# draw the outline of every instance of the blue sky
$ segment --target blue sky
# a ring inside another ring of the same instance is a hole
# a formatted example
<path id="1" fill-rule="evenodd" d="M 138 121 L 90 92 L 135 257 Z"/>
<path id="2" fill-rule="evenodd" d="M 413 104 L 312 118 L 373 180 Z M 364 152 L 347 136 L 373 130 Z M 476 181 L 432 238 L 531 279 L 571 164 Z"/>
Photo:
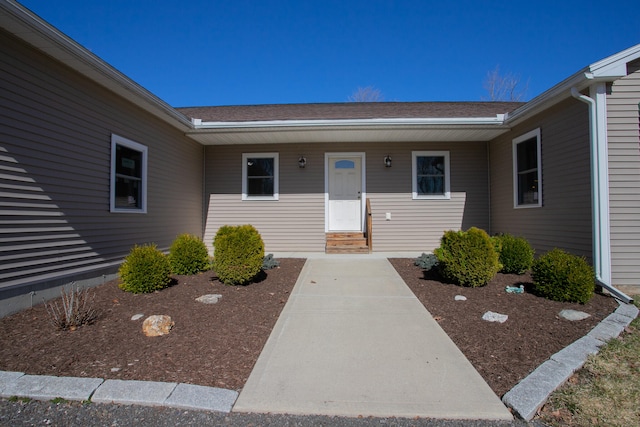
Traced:
<path id="1" fill-rule="evenodd" d="M 607 1 L 483 1 L 279 0 L 185 0 L 20 0 L 22 4 L 138 83 L 173 106 L 233 105 L 287 103 L 343 102 L 359 87 L 372 86 L 380 90 L 385 101 L 475 101 L 487 96 L 483 83 L 488 72 L 499 66 L 502 73 L 511 73 L 528 82 L 527 100 L 534 97 L 587 65 L 640 42 L 640 0 Z"/>

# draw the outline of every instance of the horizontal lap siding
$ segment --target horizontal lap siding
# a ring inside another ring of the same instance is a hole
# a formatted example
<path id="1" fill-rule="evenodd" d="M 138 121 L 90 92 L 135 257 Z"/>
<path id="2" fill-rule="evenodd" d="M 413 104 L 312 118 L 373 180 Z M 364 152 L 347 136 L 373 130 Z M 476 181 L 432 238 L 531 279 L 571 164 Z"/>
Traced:
<path id="1" fill-rule="evenodd" d="M 212 146 L 206 148 L 206 194 L 209 199 L 205 235 L 205 241 L 210 245 L 220 225 L 253 224 L 264 238 L 267 251 L 324 251 L 325 239 L 325 196 L 324 157 L 326 152 L 364 152 L 366 156 L 366 192 L 371 201 L 373 224 L 373 251 L 405 250 L 410 251 L 431 251 L 436 247 L 444 230 L 466 228 L 476 226 L 487 229 L 489 225 L 487 160 L 486 143 L 369 143 L 345 143 L 341 144 L 299 144 L 228 146 Z M 411 200 L 411 151 L 450 150 L 452 194 L 452 200 Z M 278 152 L 280 161 L 280 199 L 276 201 L 241 201 L 241 166 L 242 154 L 251 152 Z M 296 165 L 300 155 L 307 157 L 307 166 L 302 170 Z M 384 155 L 392 156 L 392 168 L 385 168 L 383 162 Z M 385 219 L 387 212 L 391 213 L 391 221 Z"/>
<path id="2" fill-rule="evenodd" d="M 615 82 L 607 99 L 607 115 L 608 139 L 610 196 L 611 245 L 612 267 L 612 280 L 614 285 L 635 286 L 640 285 L 640 152 L 639 115 L 638 111 L 640 100 L 640 61 L 630 64 L 629 75 Z"/>
<path id="3" fill-rule="evenodd" d="M 430 252 L 438 246 L 444 231 L 466 229 L 475 226 L 489 231 L 489 220 L 487 156 L 487 145 L 482 142 L 430 143 L 372 144 L 367 148 L 368 179 L 367 186 L 368 196 L 371 200 L 373 224 L 373 251 L 397 251 Z M 451 200 L 412 200 L 412 151 L 449 151 L 450 161 Z M 392 158 L 392 168 L 385 168 L 382 160 L 388 153 Z M 386 221 L 386 213 L 391 213 L 391 219 Z"/>
<path id="4" fill-rule="evenodd" d="M 317 145 L 287 144 L 283 145 L 211 146 L 206 148 L 205 164 L 206 170 L 206 192 L 208 199 L 208 205 L 205 234 L 205 242 L 211 246 L 217 230 L 224 225 L 234 225 L 251 224 L 260 232 L 265 244 L 265 251 L 324 251 L 325 240 L 324 227 L 324 152 Z M 279 152 L 279 201 L 266 200 L 256 201 L 241 200 L 242 188 L 242 153 Z M 298 159 L 302 154 L 307 158 L 307 164 L 304 169 L 298 168 Z"/>
<path id="5" fill-rule="evenodd" d="M 586 106 L 577 100 L 569 99 L 550 110 L 531 119 L 490 143 L 491 187 L 491 228 L 494 233 L 506 232 L 527 238 L 539 254 L 556 247 L 591 258 L 592 254 L 591 209 L 588 111 Z M 543 207 L 514 209 L 513 180 L 512 140 L 539 127 L 541 133 Z"/>
<path id="6" fill-rule="evenodd" d="M 200 235 L 202 231 L 202 147 L 159 120 L 4 33 L 0 33 L 0 81 L 0 108 L 3 124 L 0 130 L 0 290 L 60 279 L 115 268 L 133 245 L 154 242 L 166 250 L 177 233 L 188 232 Z M 148 146 L 148 173 L 147 214 L 113 214 L 109 212 L 111 137 L 112 132 Z"/>

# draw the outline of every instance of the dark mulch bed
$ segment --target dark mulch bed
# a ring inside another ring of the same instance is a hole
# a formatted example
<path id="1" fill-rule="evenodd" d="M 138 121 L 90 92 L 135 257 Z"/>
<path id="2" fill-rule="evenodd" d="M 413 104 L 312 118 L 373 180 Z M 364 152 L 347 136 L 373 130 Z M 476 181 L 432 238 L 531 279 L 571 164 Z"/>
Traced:
<path id="1" fill-rule="evenodd" d="M 498 274 L 487 286 L 478 288 L 467 288 L 444 283 L 434 274 L 426 274 L 409 259 L 390 259 L 391 263 L 414 293 L 487 382 L 497 395 L 502 396 L 550 356 L 584 335 L 618 306 L 616 299 L 597 293 L 586 305 L 556 302 L 536 296 L 529 292 L 521 294 L 508 294 L 504 287 L 523 284 L 529 290 L 532 284 L 530 275 Z M 557 316 L 562 309 L 573 309 L 588 312 L 592 316 L 582 321 L 569 321 Z M 505 323 L 489 322 L 480 319 L 487 310 L 510 316 Z M 454 301 L 456 294 L 469 298 L 465 301 Z"/>
<path id="2" fill-rule="evenodd" d="M 217 280 L 213 271 L 191 276 L 175 276 L 177 284 L 160 292 L 136 295 L 119 290 L 115 280 L 95 288 L 95 307 L 103 313 L 95 324 L 81 327 L 74 331 L 59 331 L 49 324 L 49 316 L 42 305 L 0 320 L 0 370 L 15 371 L 37 374 L 178 382 L 235 389 L 243 387 L 293 287 L 305 260 L 301 259 L 281 259 L 279 268 L 268 270 L 260 282 L 242 286 L 226 286 Z M 133 322 L 130 317 L 141 312 L 145 317 L 156 314 L 170 315 L 176 324 L 168 335 L 157 337 L 146 337 L 142 332 L 142 319 Z M 219 294 L 223 296 L 217 304 L 209 305 L 194 301 L 203 294 Z"/>
<path id="3" fill-rule="evenodd" d="M 103 313 L 95 324 L 72 331 L 58 331 L 49 322 L 49 317 L 42 305 L 0 320 L 0 370 L 52 375 L 179 382 L 235 389 L 243 387 L 287 299 L 304 263 L 302 259 L 280 259 L 280 268 L 267 271 L 260 282 L 238 287 L 226 286 L 217 281 L 213 272 L 190 276 L 176 276 L 177 284 L 160 292 L 142 295 L 135 295 L 121 291 L 113 281 L 95 288 L 95 306 Z M 582 336 L 618 305 L 612 298 L 597 294 L 587 305 L 557 303 L 526 293 L 521 295 L 505 294 L 504 286 L 531 281 L 528 276 L 498 275 L 487 287 L 472 289 L 441 283 L 435 277 L 428 278 L 408 259 L 393 259 L 392 263 L 404 280 L 498 395 L 502 395 L 552 354 Z M 132 322 L 131 317 L 137 313 L 170 315 L 176 324 L 169 335 L 150 338 L 141 332 L 142 319 Z M 592 314 L 591 318 L 578 322 L 571 322 L 558 318 L 561 308 L 575 308 Z M 503 324 L 481 321 L 482 314 L 489 310 L 509 315 L 509 320 Z M 199 303 L 194 299 L 205 294 L 222 294 L 221 300 L 212 306 Z M 465 295 L 469 300 L 460 302 L 453 300 L 456 294 Z"/>

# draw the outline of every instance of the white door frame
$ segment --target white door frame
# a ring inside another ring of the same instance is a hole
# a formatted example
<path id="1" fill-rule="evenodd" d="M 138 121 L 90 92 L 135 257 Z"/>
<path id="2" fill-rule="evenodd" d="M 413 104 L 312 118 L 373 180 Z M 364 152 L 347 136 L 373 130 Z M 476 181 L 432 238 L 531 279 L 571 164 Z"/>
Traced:
<path id="1" fill-rule="evenodd" d="M 361 210 L 360 231 L 363 231 L 364 223 L 364 217 L 366 213 L 366 156 L 365 152 L 326 152 L 325 155 L 325 213 L 325 232 L 329 232 L 329 179 L 330 159 L 338 157 L 361 157 L 361 196 L 360 200 Z"/>

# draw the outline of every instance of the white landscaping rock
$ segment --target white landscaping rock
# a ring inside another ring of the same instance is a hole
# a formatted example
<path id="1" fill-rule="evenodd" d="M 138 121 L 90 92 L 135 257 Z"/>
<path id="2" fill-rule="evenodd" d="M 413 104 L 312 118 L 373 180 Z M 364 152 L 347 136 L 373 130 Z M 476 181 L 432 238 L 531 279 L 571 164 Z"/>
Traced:
<path id="1" fill-rule="evenodd" d="M 508 319 L 508 315 L 497 313 L 491 311 L 487 311 L 482 317 L 483 320 L 491 322 L 495 322 L 504 323 Z"/>
<path id="2" fill-rule="evenodd" d="M 207 294 L 196 298 L 196 301 L 206 304 L 216 304 L 222 296 L 223 295 L 217 294 Z"/>
<path id="3" fill-rule="evenodd" d="M 591 317 L 591 315 L 585 312 L 569 309 L 564 309 L 559 312 L 559 316 L 565 319 L 572 321 L 576 321 L 583 320 L 589 317 Z"/>
<path id="4" fill-rule="evenodd" d="M 454 298 L 455 301 L 465 301 L 468 299 L 465 296 L 461 295 L 456 295 Z"/>
<path id="5" fill-rule="evenodd" d="M 135 321 L 140 319 L 145 316 L 143 315 L 145 314 L 136 314 L 131 317 L 132 322 L 133 321 Z"/>

